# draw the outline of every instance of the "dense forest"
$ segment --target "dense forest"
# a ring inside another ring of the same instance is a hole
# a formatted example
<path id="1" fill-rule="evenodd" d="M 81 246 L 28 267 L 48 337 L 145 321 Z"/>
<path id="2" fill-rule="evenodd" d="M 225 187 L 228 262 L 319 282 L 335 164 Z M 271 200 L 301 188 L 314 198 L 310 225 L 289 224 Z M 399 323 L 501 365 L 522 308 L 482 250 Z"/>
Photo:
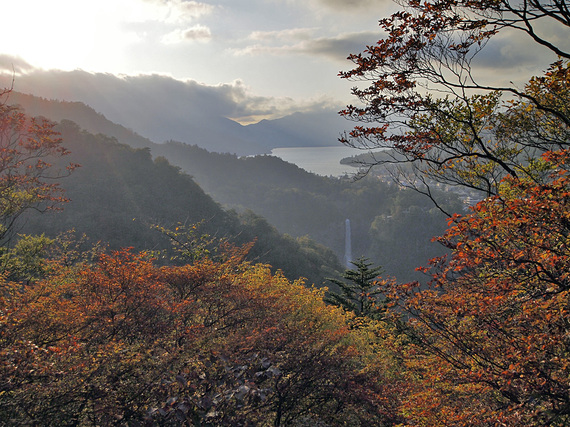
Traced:
<path id="1" fill-rule="evenodd" d="M 0 425 L 329 426 L 567 426 L 570 422 L 570 185 L 569 181 L 570 99 L 570 52 L 536 28 L 550 25 L 566 35 L 570 23 L 567 8 L 561 2 L 401 2 L 401 10 L 380 21 L 384 37 L 362 53 L 350 55 L 355 67 L 339 77 L 365 83 L 352 89 L 360 103 L 340 112 L 357 123 L 342 139 L 348 145 L 388 149 L 385 156 L 369 159 L 370 175 L 359 181 L 315 176 L 270 156 L 241 158 L 175 142 L 135 146 L 140 137 L 99 115 L 95 121 L 125 136 L 99 134 L 81 123 L 86 114 L 50 120 L 14 101 L 8 88 L 0 97 Z M 482 48 L 504 30 L 515 31 L 559 57 L 523 86 L 492 86 L 478 81 L 473 67 Z M 353 220 L 355 244 L 351 269 L 339 264 L 345 218 Z M 459 188 L 482 196 L 468 211 L 444 188 Z M 440 226 L 440 248 L 428 263 L 421 258 L 432 253 L 428 241 Z M 397 184 L 388 184 L 375 170 L 390 165 Z M 416 268 L 424 280 L 403 279 L 399 269 Z M 442 210 L 451 213 L 445 229 Z"/>
<path id="2" fill-rule="evenodd" d="M 162 257 L 168 259 L 171 239 L 166 231 L 182 226 L 200 226 L 197 232 L 218 239 L 226 239 L 238 245 L 256 241 L 248 256 L 259 262 L 264 262 L 284 271 L 289 278 L 304 277 L 321 287 L 326 278 L 343 268 L 332 251 L 308 239 L 297 239 L 281 234 L 263 218 L 251 212 L 245 212 L 240 215 L 233 211 L 225 210 L 201 189 L 192 178 L 160 157 L 153 160 L 148 149 L 134 149 L 102 134 L 94 135 L 82 130 L 73 122 L 64 120 L 56 127 L 70 152 L 63 161 L 80 165 L 71 176 L 61 180 L 61 187 L 69 201 L 61 211 L 39 214 L 31 212 L 26 215 L 18 232 L 28 234 L 44 234 L 51 239 L 72 229 L 79 236 L 85 235 L 91 242 L 103 242 L 112 249 L 131 247 L 140 250 L 164 251 Z M 54 168 L 63 167 L 61 163 L 54 162 Z"/>
<path id="3" fill-rule="evenodd" d="M 345 242 L 345 219 L 351 219 L 353 251 L 354 257 L 365 256 L 384 266 L 387 274 L 396 276 L 402 280 L 422 279 L 413 272 L 418 263 L 443 254 L 442 247 L 430 242 L 431 238 L 442 233 L 445 229 L 446 217 L 427 199 L 410 190 L 372 176 L 356 181 L 351 177 L 337 178 L 317 176 L 271 156 L 238 157 L 228 154 L 210 153 L 201 148 L 171 141 L 157 148 L 157 152 L 169 159 L 184 170 L 189 171 L 202 188 L 219 202 L 238 211 L 249 209 L 264 217 L 280 231 L 296 237 L 307 236 L 333 250 L 341 260 L 344 256 Z M 463 210 L 462 206 L 455 193 L 440 193 L 444 205 L 453 211 Z M 407 250 L 396 250 L 404 245 Z"/>
<path id="4" fill-rule="evenodd" d="M 279 232 L 304 242 L 311 240 L 332 250 L 339 260 L 343 260 L 345 247 L 345 219 L 351 220 L 353 253 L 355 257 L 365 256 L 384 266 L 386 274 L 395 276 L 404 281 L 424 279 L 413 269 L 444 253 L 444 248 L 430 240 L 445 230 L 446 218 L 429 200 L 395 184 L 389 179 L 379 179 L 372 176 L 356 181 L 350 177 L 338 178 L 317 176 L 275 157 L 263 155 L 242 157 L 233 154 L 211 152 L 197 146 L 174 141 L 156 144 L 119 125 L 113 123 L 83 104 L 49 100 L 13 92 L 9 99 L 31 114 L 59 121 L 72 121 L 85 130 L 101 139 L 106 135 L 134 148 L 146 148 L 154 159 L 163 158 L 193 178 L 203 191 L 210 196 L 226 210 L 235 210 L 244 219 L 257 217 L 254 222 L 259 226 L 266 221 Z M 69 147 L 75 162 L 90 167 L 90 171 L 100 171 L 111 166 L 88 165 L 96 159 L 82 148 Z M 452 212 L 464 209 L 454 192 L 439 193 L 445 206 Z M 81 178 L 89 176 L 84 167 L 76 172 L 76 179 L 64 181 L 62 185 L 74 193 L 83 185 Z M 166 207 L 160 199 L 142 195 L 146 201 L 137 201 L 147 207 L 145 217 L 152 211 L 154 202 L 160 203 L 159 209 Z M 294 277 L 299 272 L 320 286 L 325 278 L 296 268 L 288 277 Z M 186 220 L 187 215 L 173 208 L 166 223 Z M 66 223 L 78 228 L 75 223 L 62 220 L 68 215 L 64 212 L 60 219 L 60 232 Z M 131 167 L 126 161 L 113 166 L 116 171 Z M 73 144 L 82 144 L 74 133 L 67 138 Z M 123 240 L 122 245 L 138 246 L 136 241 Z M 138 228 L 136 233 L 130 232 L 132 238 L 146 233 Z M 108 237 L 99 234 L 93 238 L 109 241 Z M 151 179 L 141 175 L 140 179 L 150 184 Z M 271 251 L 276 252 L 279 245 L 272 245 Z M 125 227 L 138 227 L 124 221 Z M 255 253 L 264 253 L 270 249 L 260 249 Z M 75 209 L 75 202 L 65 210 Z M 283 263 L 272 264 L 283 269 Z M 117 201 L 116 206 L 122 206 L 123 201 Z M 76 200 L 85 196 L 69 197 Z M 131 211 L 133 217 L 141 215 Z M 115 227 L 123 222 L 115 221 Z M 110 238 L 114 243 L 117 236 Z M 139 171 L 145 171 L 141 165 Z"/>

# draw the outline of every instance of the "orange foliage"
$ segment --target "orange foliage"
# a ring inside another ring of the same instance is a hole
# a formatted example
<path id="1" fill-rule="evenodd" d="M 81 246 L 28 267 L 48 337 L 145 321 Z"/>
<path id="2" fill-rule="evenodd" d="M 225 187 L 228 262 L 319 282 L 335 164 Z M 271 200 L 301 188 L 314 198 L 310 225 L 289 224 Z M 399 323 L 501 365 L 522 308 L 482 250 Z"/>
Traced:
<path id="1" fill-rule="evenodd" d="M 570 208 L 569 176 L 566 171 L 553 172 L 550 183 L 540 184 L 508 178 L 503 181 L 504 195 L 486 199 L 478 204 L 470 215 L 456 216 L 453 224 L 440 241 L 454 250 L 449 260 L 434 260 L 431 268 L 424 270 L 432 274 L 431 289 L 422 289 L 413 285 L 405 287 L 388 286 L 396 305 L 410 315 L 408 334 L 413 338 L 407 356 L 410 369 L 418 376 L 418 389 L 411 394 L 407 408 L 420 425 L 565 425 L 570 419 L 570 387 L 567 380 L 570 375 L 570 341 L 568 337 L 570 311 Z M 545 159 L 560 159 L 565 157 L 550 152 Z"/>
<path id="2" fill-rule="evenodd" d="M 433 277 L 428 288 L 412 283 L 382 282 L 395 321 L 408 340 L 396 351 L 401 357 L 407 386 L 401 408 L 408 426 L 537 426 L 570 424 L 570 258 L 569 247 L 570 226 L 568 157 L 570 132 L 570 52 L 557 40 L 536 28 L 553 26 L 561 35 L 570 28 L 569 14 L 558 2 L 516 2 L 507 0 L 435 1 L 403 0 L 401 9 L 380 21 L 383 38 L 360 53 L 349 56 L 355 67 L 339 77 L 364 83 L 351 91 L 363 103 L 340 111 L 343 116 L 360 123 L 340 141 L 361 148 L 390 148 L 369 166 L 397 164 L 391 171 L 401 182 L 435 199 L 433 184 L 440 183 L 463 186 L 487 197 L 468 214 L 452 216 L 447 233 L 438 240 L 452 250 L 450 258 L 435 259 L 424 271 Z M 541 76 L 532 77 L 523 89 L 515 84 L 494 86 L 476 65 L 487 42 L 506 28 L 559 57 Z"/>
<path id="3" fill-rule="evenodd" d="M 54 275 L 35 285 L 25 287 L 3 282 L 0 312 L 0 417 L 14 424 L 74 424 L 157 423 L 192 424 L 208 422 L 217 425 L 283 425 L 302 420 L 332 422 L 344 420 L 375 426 L 394 416 L 392 399 L 386 399 L 377 371 L 366 365 L 370 355 L 361 332 L 349 332 L 344 314 L 339 309 L 324 305 L 321 291 L 307 289 L 300 283 L 292 283 L 279 274 L 272 275 L 268 266 L 243 263 L 245 250 L 228 249 L 220 262 L 205 258 L 184 266 L 156 267 L 145 254 L 124 250 L 100 257 L 97 263 L 76 268 L 54 268 Z"/>
<path id="4" fill-rule="evenodd" d="M 61 172 L 55 172 L 49 161 L 68 154 L 67 150 L 61 146 L 62 140 L 54 129 L 55 124 L 41 118 L 30 118 L 17 108 L 6 104 L 10 90 L 0 91 L 0 238 L 5 237 L 14 225 L 14 221 L 26 210 L 32 208 L 42 211 L 56 207 L 60 203 L 66 201 L 62 196 L 62 192 L 57 183 L 53 183 L 53 178 L 62 176 Z M 70 173 L 78 165 L 70 164 L 64 174 Z"/>

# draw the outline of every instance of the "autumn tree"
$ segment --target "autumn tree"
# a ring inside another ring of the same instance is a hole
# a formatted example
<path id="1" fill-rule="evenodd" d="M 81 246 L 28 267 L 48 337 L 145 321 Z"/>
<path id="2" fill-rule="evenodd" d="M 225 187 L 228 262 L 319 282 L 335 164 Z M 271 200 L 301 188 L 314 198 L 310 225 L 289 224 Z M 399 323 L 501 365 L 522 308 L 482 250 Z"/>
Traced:
<path id="1" fill-rule="evenodd" d="M 29 235 L 18 235 L 18 239 L 10 248 L 6 247 L 0 251 L 0 270 L 3 271 L 5 278 L 10 281 L 28 283 L 28 284 L 44 278 L 50 267 L 48 251 L 54 243 L 53 239 L 48 238 L 44 235 L 37 236 Z"/>
<path id="2" fill-rule="evenodd" d="M 453 251 L 450 260 L 435 259 L 425 271 L 433 277 L 429 289 L 424 289 L 416 283 L 404 285 L 389 284 L 384 290 L 391 295 L 394 306 L 406 313 L 411 318 L 406 332 L 412 339 L 405 356 L 410 366 L 421 375 L 423 385 L 410 401 L 416 420 L 425 420 L 419 425 L 429 425 L 439 419 L 439 425 L 492 425 L 497 422 L 512 426 L 567 425 L 570 419 L 570 388 L 566 380 L 570 373 L 567 361 L 570 350 L 568 315 L 570 283 L 570 255 L 567 246 L 570 229 L 570 211 L 568 207 L 568 171 L 556 170 L 547 185 L 507 178 L 503 182 L 502 195 L 480 201 L 471 214 L 455 217 L 453 225 L 439 240 Z M 555 166 L 567 160 L 567 156 L 552 153 L 543 160 Z M 416 404 L 423 399 L 425 406 Z"/>
<path id="3" fill-rule="evenodd" d="M 389 155 L 367 164 L 396 165 L 393 172 L 405 184 L 431 196 L 430 184 L 435 182 L 457 184 L 491 195 L 497 194 L 497 188 L 504 176 L 521 177 L 528 174 L 527 165 L 554 146 L 567 147 L 567 138 L 552 138 L 555 127 L 561 127 L 558 137 L 567 132 L 570 121 L 566 104 L 567 92 L 563 84 L 555 90 L 562 98 L 539 96 L 552 79 L 562 82 L 567 81 L 569 52 L 559 40 L 567 40 L 570 17 L 566 3 L 557 0 L 516 2 L 506 0 L 490 1 L 410 1 L 401 1 L 401 10 L 379 21 L 385 37 L 359 54 L 349 56 L 356 66 L 353 70 L 339 73 L 341 77 L 359 83 L 352 92 L 364 106 L 349 106 L 341 112 L 343 116 L 360 123 L 340 140 L 346 144 L 361 148 L 390 148 Z M 530 43 L 559 57 L 544 76 L 533 78 L 525 88 L 512 84 L 492 84 L 487 73 L 477 72 L 477 61 L 483 49 L 496 36 L 503 33 L 528 38 Z M 531 128 L 521 127 L 522 139 L 502 131 L 505 124 L 512 130 L 513 110 L 526 110 L 536 110 Z"/>
<path id="4" fill-rule="evenodd" d="M 500 425 L 519 426 L 568 425 L 570 414 L 568 379 L 568 276 L 570 257 L 566 249 L 568 241 L 568 173 L 569 137 L 568 91 L 570 80 L 569 52 L 557 40 L 567 40 L 570 15 L 565 2 L 453 1 L 402 1 L 402 10 L 379 22 L 387 36 L 361 54 L 351 56 L 357 67 L 340 76 L 370 85 L 358 86 L 352 92 L 364 103 L 363 107 L 349 106 L 342 114 L 361 123 L 343 138 L 343 142 L 360 147 L 385 147 L 393 150 L 378 163 L 397 165 L 395 173 L 412 171 L 406 183 L 431 196 L 431 183 L 455 184 L 482 192 L 482 200 L 468 214 L 451 216 L 448 231 L 438 240 L 452 251 L 449 257 L 436 259 L 423 271 L 432 277 L 430 287 L 382 281 L 396 320 L 408 319 L 402 330 L 409 339 L 400 351 L 410 385 L 401 409 L 408 425 Z M 477 75 L 477 61 L 486 45 L 494 42 L 496 34 L 516 33 L 557 56 L 540 76 L 529 77 L 525 85 L 495 85 Z"/>
<path id="5" fill-rule="evenodd" d="M 6 89 L 0 92 L 0 239 L 6 239 L 10 234 L 16 221 L 25 211 L 32 209 L 43 211 L 53 208 L 65 200 L 59 187 L 53 179 L 66 175 L 77 166 L 71 164 L 64 170 L 54 170 L 49 160 L 63 156 L 69 153 L 62 145 L 62 140 L 54 129 L 55 124 L 42 118 L 32 118 L 28 116 L 17 107 L 9 105 L 9 97 L 12 90 Z"/>
<path id="6" fill-rule="evenodd" d="M 48 277 L 32 286 L 4 282 L 0 300 L 0 420 L 10 425 L 105 425 L 118 424 L 182 425 L 281 425 L 348 422 L 352 425 L 390 425 L 400 419 L 395 410 L 398 397 L 390 393 L 389 381 L 378 381 L 383 373 L 373 359 L 366 330 L 350 331 L 343 310 L 323 303 L 323 291 L 307 288 L 300 282 L 292 283 L 280 274 L 272 274 L 269 266 L 251 264 L 243 260 L 249 247 L 237 248 L 224 244 L 216 252 L 216 259 L 206 256 L 195 258 L 191 264 L 157 267 L 147 254 L 124 250 L 100 255 L 95 263 L 83 262 L 70 267 L 57 259 Z"/>

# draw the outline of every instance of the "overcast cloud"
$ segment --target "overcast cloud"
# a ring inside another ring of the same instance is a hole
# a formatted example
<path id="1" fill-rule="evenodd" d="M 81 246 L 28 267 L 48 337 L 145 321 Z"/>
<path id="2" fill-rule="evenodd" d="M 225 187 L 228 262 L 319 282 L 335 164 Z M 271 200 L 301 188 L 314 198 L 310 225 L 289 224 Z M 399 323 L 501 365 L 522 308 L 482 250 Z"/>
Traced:
<path id="1" fill-rule="evenodd" d="M 290 29 L 288 30 L 269 32 L 256 32 L 251 34 L 249 38 L 254 43 L 245 47 L 236 49 L 232 52 L 236 55 L 278 55 L 301 54 L 313 56 L 321 56 L 339 63 L 339 67 L 346 64 L 346 59 L 349 53 L 356 52 L 379 36 L 376 32 L 363 32 L 359 33 L 343 34 L 333 37 L 313 37 L 315 31 L 310 29 Z"/>
<path id="2" fill-rule="evenodd" d="M 159 111 L 163 121 L 172 121 L 185 120 L 189 117 L 227 117 L 246 124 L 265 118 L 275 118 L 301 111 L 313 112 L 329 109 L 333 115 L 342 105 L 331 98 L 326 96 L 299 101 L 291 98 L 255 96 L 241 80 L 217 85 L 208 85 L 191 80 L 182 81 L 169 76 L 155 74 L 131 76 L 118 76 L 108 73 L 91 73 L 81 70 L 67 71 L 38 69 L 16 76 L 14 86 L 16 91 L 38 95 L 50 99 L 84 102 L 113 121 L 133 129 L 154 140 L 160 141 L 165 138 L 163 134 L 153 132 L 151 124 L 156 122 L 158 118 L 147 116 Z M 5 63 L 0 85 L 5 87 L 11 83 L 11 60 L 7 57 L 0 57 L 0 67 Z"/>
<path id="3" fill-rule="evenodd" d="M 356 13 L 360 13 L 363 9 L 367 9 L 387 4 L 389 2 L 385 0 L 319 0 L 322 4 L 332 8 L 344 11 L 351 10 Z"/>

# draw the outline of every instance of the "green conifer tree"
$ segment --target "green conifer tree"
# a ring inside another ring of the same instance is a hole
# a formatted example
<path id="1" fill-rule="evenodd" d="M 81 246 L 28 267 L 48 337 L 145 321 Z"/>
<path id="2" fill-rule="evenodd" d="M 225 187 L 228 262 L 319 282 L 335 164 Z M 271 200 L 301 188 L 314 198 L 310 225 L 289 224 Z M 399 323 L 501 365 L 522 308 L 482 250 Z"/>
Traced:
<path id="1" fill-rule="evenodd" d="M 325 299 L 326 302 L 344 308 L 345 310 L 354 312 L 357 316 L 375 318 L 379 318 L 384 310 L 384 300 L 378 287 L 376 281 L 383 269 L 379 266 L 373 267 L 373 264 L 366 257 L 360 257 L 356 260 L 351 262 L 356 269 L 346 269 L 342 277 L 346 280 L 342 280 L 331 278 L 328 280 L 337 285 L 341 291 L 340 293 L 331 292 Z"/>

